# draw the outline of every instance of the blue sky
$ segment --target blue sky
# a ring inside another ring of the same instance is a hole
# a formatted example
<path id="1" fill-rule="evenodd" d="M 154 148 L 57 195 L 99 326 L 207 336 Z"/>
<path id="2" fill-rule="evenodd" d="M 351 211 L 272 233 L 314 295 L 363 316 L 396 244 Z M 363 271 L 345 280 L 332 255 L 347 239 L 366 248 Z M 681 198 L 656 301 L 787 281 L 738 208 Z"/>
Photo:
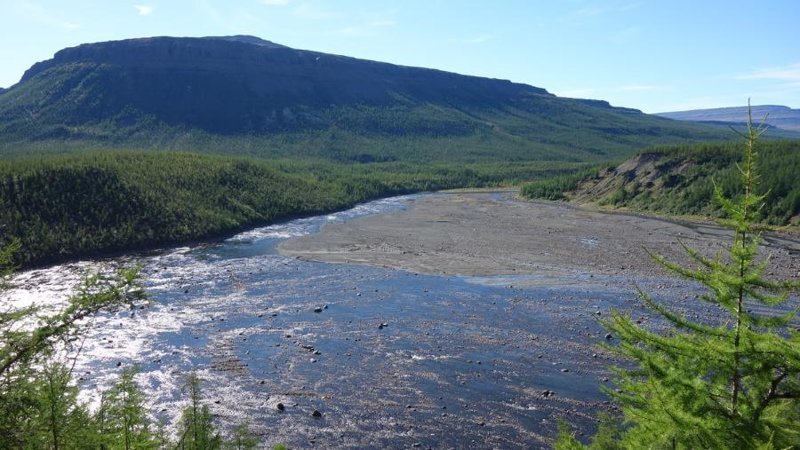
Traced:
<path id="1" fill-rule="evenodd" d="M 751 97 L 754 104 L 779 104 L 800 108 L 800 1 L 626 0 L 461 0 L 325 0 L 3 0 L 0 6 L 0 86 L 11 87 L 32 63 L 49 58 L 59 49 L 81 43 L 159 35 L 190 36 L 249 34 L 289 46 L 357 57 L 505 79 L 541 87 L 559 96 L 606 99 L 615 105 L 631 107 L 650 112 L 742 105 Z"/>

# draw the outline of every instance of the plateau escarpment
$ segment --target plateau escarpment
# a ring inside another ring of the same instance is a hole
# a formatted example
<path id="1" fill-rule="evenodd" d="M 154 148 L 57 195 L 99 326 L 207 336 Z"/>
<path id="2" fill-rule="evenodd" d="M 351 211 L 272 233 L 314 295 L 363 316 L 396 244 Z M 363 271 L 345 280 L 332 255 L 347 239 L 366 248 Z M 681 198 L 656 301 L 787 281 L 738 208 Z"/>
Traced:
<path id="1" fill-rule="evenodd" d="M 721 133 L 711 127 L 672 121 L 600 101 L 560 98 L 541 88 L 508 81 L 384 63 L 291 48 L 247 36 L 215 38 L 186 38 L 156 37 L 81 45 L 59 51 L 52 59 L 35 64 L 0 99 L 0 153 L 18 152 L 34 143 L 37 148 L 58 147 L 108 146 L 170 148 L 263 156 L 319 157 L 346 161 L 405 160 L 474 161 L 543 160 L 598 161 L 629 154 L 644 145 L 721 138 Z"/>

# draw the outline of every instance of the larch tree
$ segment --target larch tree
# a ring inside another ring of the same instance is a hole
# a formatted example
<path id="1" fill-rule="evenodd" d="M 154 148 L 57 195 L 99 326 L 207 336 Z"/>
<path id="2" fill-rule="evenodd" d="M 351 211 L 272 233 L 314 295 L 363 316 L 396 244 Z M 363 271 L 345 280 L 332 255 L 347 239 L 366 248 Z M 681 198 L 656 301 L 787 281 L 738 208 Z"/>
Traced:
<path id="1" fill-rule="evenodd" d="M 698 298 L 719 310 L 719 318 L 694 321 L 640 291 L 644 304 L 662 318 L 668 331 L 664 332 L 638 324 L 626 314 L 615 312 L 602 324 L 619 339 L 619 344 L 606 347 L 634 364 L 628 367 L 615 367 L 617 390 L 605 390 L 621 407 L 623 424 L 602 426 L 589 448 L 800 448 L 800 334 L 795 319 L 796 310 L 789 305 L 790 295 L 800 287 L 797 282 L 772 280 L 765 277 L 770 258 L 758 256 L 761 235 L 757 222 L 764 195 L 758 195 L 757 142 L 765 129 L 763 124 L 754 127 L 749 111 L 744 141 L 743 162 L 739 165 L 742 193 L 734 198 L 726 198 L 719 188 L 715 189 L 715 199 L 727 215 L 721 223 L 732 231 L 731 245 L 713 257 L 707 257 L 697 250 L 684 245 L 690 264 L 683 265 L 652 254 L 653 259 L 670 272 L 703 286 L 707 292 Z M 569 432 L 561 431 L 556 448 L 584 448 Z"/>

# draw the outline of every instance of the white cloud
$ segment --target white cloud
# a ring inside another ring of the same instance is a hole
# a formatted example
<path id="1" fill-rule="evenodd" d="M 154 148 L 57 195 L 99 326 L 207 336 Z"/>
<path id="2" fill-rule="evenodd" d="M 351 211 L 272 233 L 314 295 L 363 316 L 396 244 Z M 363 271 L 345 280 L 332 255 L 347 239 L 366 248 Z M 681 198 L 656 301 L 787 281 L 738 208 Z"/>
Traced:
<path id="1" fill-rule="evenodd" d="M 285 6 L 289 4 L 291 0 L 260 0 L 260 3 L 270 6 Z"/>
<path id="2" fill-rule="evenodd" d="M 795 63 L 786 66 L 757 69 L 749 74 L 737 76 L 736 79 L 743 80 L 772 80 L 785 82 L 790 85 L 800 87 L 800 63 Z"/>
<path id="3" fill-rule="evenodd" d="M 145 5 L 141 4 L 139 5 L 133 5 L 139 15 L 144 16 L 150 15 L 154 10 L 154 7 L 150 5 Z"/>

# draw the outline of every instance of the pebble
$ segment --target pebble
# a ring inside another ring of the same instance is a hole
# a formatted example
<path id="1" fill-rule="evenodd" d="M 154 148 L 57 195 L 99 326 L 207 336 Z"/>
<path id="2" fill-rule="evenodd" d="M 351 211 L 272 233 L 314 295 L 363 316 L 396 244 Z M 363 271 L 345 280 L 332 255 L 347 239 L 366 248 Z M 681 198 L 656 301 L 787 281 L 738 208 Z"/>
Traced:
<path id="1" fill-rule="evenodd" d="M 285 409 L 285 405 L 282 403 L 278 403 L 277 406 L 276 406 L 279 411 L 284 411 Z"/>
<path id="2" fill-rule="evenodd" d="M 314 312 L 317 313 L 321 313 L 323 310 L 323 308 L 321 307 L 316 307 L 315 309 L 314 307 Z"/>
<path id="3" fill-rule="evenodd" d="M 608 333 L 605 335 L 605 339 L 607 340 L 611 340 L 613 338 L 612 334 Z"/>
<path id="4" fill-rule="evenodd" d="M 322 417 L 322 413 L 320 411 L 316 410 L 314 410 L 312 414 L 313 417 L 316 418 L 320 418 Z"/>

